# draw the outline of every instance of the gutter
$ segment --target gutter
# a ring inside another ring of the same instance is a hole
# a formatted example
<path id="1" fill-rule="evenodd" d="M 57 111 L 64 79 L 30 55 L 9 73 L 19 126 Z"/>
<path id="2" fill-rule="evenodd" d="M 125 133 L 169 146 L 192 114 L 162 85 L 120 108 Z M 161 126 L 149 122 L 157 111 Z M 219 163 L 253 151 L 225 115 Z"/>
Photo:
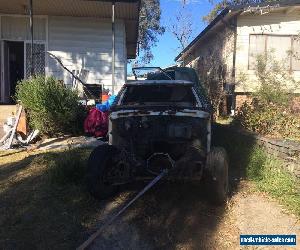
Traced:
<path id="1" fill-rule="evenodd" d="M 209 24 L 189 45 L 178 55 L 176 56 L 175 61 L 177 61 L 200 39 L 204 36 L 205 36 L 207 32 L 227 15 L 228 13 L 233 12 L 242 12 L 252 7 L 265 7 L 269 6 L 271 7 L 273 6 L 278 7 L 295 6 L 300 5 L 300 0 L 285 0 L 283 1 L 266 2 L 258 4 L 256 3 L 250 4 L 238 5 L 234 6 L 234 5 L 229 6 L 222 10 L 220 14 L 211 22 Z"/>

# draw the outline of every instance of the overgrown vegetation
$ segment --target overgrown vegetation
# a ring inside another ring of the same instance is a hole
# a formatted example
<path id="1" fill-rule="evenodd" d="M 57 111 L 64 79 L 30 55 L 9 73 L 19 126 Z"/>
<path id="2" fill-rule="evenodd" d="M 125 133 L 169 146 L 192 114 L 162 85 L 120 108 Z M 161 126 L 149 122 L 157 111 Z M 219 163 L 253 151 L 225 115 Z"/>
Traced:
<path id="1" fill-rule="evenodd" d="M 230 175 L 235 177 L 239 176 L 246 179 L 252 180 L 256 185 L 257 190 L 267 193 L 278 200 L 290 210 L 299 216 L 300 216 L 300 181 L 288 172 L 284 167 L 284 163 L 275 157 L 267 153 L 264 149 L 257 145 L 255 141 L 251 137 L 240 134 L 233 129 L 229 129 L 224 126 L 217 126 L 214 130 L 214 136 L 213 140 L 216 145 L 225 147 L 229 155 L 231 171 Z"/>
<path id="2" fill-rule="evenodd" d="M 65 87 L 62 83 L 52 77 L 47 77 L 39 76 L 37 77 L 24 80 L 17 85 L 16 94 L 16 99 L 21 101 L 21 103 L 28 113 L 30 126 L 35 129 L 39 130 L 41 134 L 50 136 L 68 133 L 69 134 L 77 134 L 82 131 L 83 121 L 85 114 L 84 108 L 78 103 L 78 96 L 77 92 Z"/>
<path id="3" fill-rule="evenodd" d="M 255 147 L 250 157 L 250 161 L 247 167 L 247 177 L 255 182 L 257 187 L 261 191 L 266 192 L 278 200 L 285 205 L 291 210 L 299 215 L 300 215 L 300 184 L 298 180 L 284 169 L 284 163 L 278 159 L 273 156 L 267 154 L 263 149 L 259 147 Z"/>
<path id="4" fill-rule="evenodd" d="M 243 128 L 265 135 L 269 135 L 279 137 L 296 139 L 300 139 L 300 113 L 297 114 L 293 108 L 293 95 L 294 89 L 298 84 L 295 80 L 290 72 L 285 68 L 283 63 L 275 59 L 272 52 L 266 54 L 269 55 L 258 55 L 255 70 L 258 81 L 258 86 L 256 90 L 252 95 L 252 102 L 250 103 L 245 102 L 239 109 L 235 118 L 235 123 L 242 126 Z"/>

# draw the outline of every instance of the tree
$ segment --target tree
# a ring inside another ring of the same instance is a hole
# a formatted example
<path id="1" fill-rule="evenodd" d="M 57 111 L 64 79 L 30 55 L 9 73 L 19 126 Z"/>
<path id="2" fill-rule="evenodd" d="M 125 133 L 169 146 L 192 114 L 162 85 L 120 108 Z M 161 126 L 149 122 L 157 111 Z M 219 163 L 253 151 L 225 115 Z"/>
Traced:
<path id="1" fill-rule="evenodd" d="M 165 32 L 165 28 L 161 25 L 160 21 L 161 17 L 160 0 L 142 0 L 141 3 L 140 17 L 139 30 L 139 36 L 138 40 L 140 52 L 140 57 L 138 58 L 136 63 L 140 63 L 147 64 L 153 59 L 153 55 L 151 49 L 153 47 L 157 45 L 158 39 L 157 37 L 161 35 Z"/>
<path id="2" fill-rule="evenodd" d="M 183 50 L 189 43 L 193 32 L 193 28 L 192 15 L 190 11 L 187 7 L 187 2 L 183 1 L 180 8 L 177 12 L 173 19 L 170 20 L 169 31 L 170 31 L 172 35 L 174 35 L 179 44 L 180 45 L 178 49 Z"/>
<path id="3" fill-rule="evenodd" d="M 203 16 L 203 21 L 207 22 L 211 22 L 222 10 L 229 6 L 240 5 L 252 4 L 256 3 L 269 2 L 273 2 L 277 0 L 222 0 L 219 2 L 214 1 L 216 0 L 209 0 L 209 1 L 213 6 L 212 10 L 205 16 Z"/>

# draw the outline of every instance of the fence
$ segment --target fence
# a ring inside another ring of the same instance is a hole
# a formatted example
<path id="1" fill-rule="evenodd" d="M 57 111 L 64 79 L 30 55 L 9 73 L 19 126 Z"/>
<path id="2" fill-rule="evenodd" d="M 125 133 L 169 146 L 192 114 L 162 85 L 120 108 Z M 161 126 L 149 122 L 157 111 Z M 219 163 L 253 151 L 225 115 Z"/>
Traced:
<path id="1" fill-rule="evenodd" d="M 251 137 L 259 145 L 263 146 L 267 152 L 279 158 L 284 161 L 285 167 L 297 177 L 300 178 L 300 142 L 296 142 L 294 141 L 281 139 L 267 138 L 258 134 L 242 130 L 239 130 L 235 128 L 222 125 L 217 125 L 222 127 L 222 130 L 232 130 L 245 136 Z"/>

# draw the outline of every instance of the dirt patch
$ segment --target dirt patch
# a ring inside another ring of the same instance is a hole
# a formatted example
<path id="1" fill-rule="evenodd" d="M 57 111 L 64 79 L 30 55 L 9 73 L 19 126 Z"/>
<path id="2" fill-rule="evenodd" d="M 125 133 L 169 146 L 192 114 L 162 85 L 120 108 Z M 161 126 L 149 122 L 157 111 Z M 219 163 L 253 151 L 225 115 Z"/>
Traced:
<path id="1" fill-rule="evenodd" d="M 139 201 L 118 221 L 104 231 L 91 247 L 90 249 L 202 249 L 241 249 L 239 242 L 239 238 L 240 234 L 296 234 L 299 239 L 300 231 L 300 223 L 297 217 L 289 213 L 275 201 L 260 193 L 254 192 L 250 182 L 241 182 L 237 191 L 225 207 L 215 207 L 206 202 L 201 191 L 197 190 L 190 186 L 180 187 L 175 187 L 171 185 L 162 184 L 147 194 Z M 275 248 L 266 247 L 262 249 L 273 249 Z"/>
<path id="2" fill-rule="evenodd" d="M 234 192 L 228 204 L 223 207 L 214 207 L 208 203 L 200 185 L 160 183 L 147 193 L 131 207 L 120 219 L 104 230 L 91 249 L 240 249 L 239 242 L 239 234 L 296 234 L 300 237 L 300 224 L 296 216 L 290 214 L 275 201 L 263 194 L 254 191 L 250 182 L 241 181 L 237 178 L 232 177 L 231 182 Z M 51 162 L 57 158 L 65 158 L 64 151 L 54 153 L 37 151 L 32 152 L 4 151 L 0 154 L 0 249 L 25 249 L 47 249 L 51 248 L 60 249 L 73 249 L 78 246 L 100 227 L 141 189 L 145 184 L 128 186 L 117 196 L 107 200 L 99 202 L 95 200 L 86 192 L 84 184 L 77 184 L 67 183 L 62 186 L 51 183 L 47 174 Z"/>

